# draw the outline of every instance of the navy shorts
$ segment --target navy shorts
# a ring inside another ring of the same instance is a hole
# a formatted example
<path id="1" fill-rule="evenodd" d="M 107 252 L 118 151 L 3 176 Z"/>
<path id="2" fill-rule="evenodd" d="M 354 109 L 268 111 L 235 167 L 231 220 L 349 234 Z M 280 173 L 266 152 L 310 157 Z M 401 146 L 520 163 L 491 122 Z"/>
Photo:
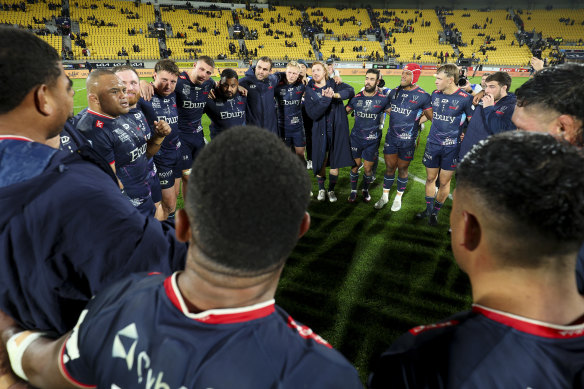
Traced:
<path id="1" fill-rule="evenodd" d="M 460 144 L 459 144 L 454 147 L 450 147 L 428 143 L 424 152 L 423 163 L 426 168 L 440 168 L 443 170 L 447 170 L 451 171 L 456 169 L 458 163 Z"/>
<path id="2" fill-rule="evenodd" d="M 293 133 L 287 133 L 284 139 L 285 144 L 289 147 L 293 145 L 295 147 L 305 147 L 306 145 L 306 139 L 305 134 L 303 130 Z"/>
<path id="3" fill-rule="evenodd" d="M 383 153 L 387 155 L 397 154 L 399 159 L 410 162 L 413 159 L 416 145 L 416 139 L 408 140 L 403 140 L 396 137 L 392 137 L 388 135 L 384 144 L 384 148 Z"/>
<path id="4" fill-rule="evenodd" d="M 361 139 L 351 136 L 350 139 L 352 156 L 354 160 L 360 158 L 370 162 L 375 162 L 378 157 L 379 139 L 369 140 L 365 140 Z"/>
<path id="5" fill-rule="evenodd" d="M 180 149 L 177 150 L 160 154 L 161 153 L 155 155 L 154 160 L 156 167 L 161 189 L 173 188 L 175 179 L 182 177 L 181 160 L 181 156 Z"/>
<path id="6" fill-rule="evenodd" d="M 181 133 L 180 135 L 181 145 L 180 147 L 181 159 L 180 170 L 186 170 L 190 169 L 195 159 L 198 154 L 205 146 L 205 141 L 204 136 L 202 131 L 192 134 L 187 134 Z"/>

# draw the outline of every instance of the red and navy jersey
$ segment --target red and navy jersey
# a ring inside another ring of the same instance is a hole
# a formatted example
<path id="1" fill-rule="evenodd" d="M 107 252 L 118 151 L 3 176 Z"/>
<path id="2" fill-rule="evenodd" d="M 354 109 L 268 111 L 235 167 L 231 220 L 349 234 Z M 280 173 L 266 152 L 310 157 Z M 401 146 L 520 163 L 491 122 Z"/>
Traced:
<path id="1" fill-rule="evenodd" d="M 92 146 L 110 165 L 115 163 L 116 174 L 124 186 L 125 191 L 133 205 L 137 207 L 150 197 L 148 158 L 146 158 L 147 136 L 133 118 L 126 115 L 114 118 L 88 109 L 86 114 L 77 122 L 77 128 L 90 142 Z"/>
<path id="2" fill-rule="evenodd" d="M 281 80 L 277 85 L 274 93 L 277 104 L 278 122 L 279 132 L 285 137 L 289 135 L 293 135 L 303 131 L 304 127 L 302 112 L 302 100 L 305 90 L 305 86 L 300 80 L 291 85 L 287 83 L 285 73 L 277 73 Z"/>
<path id="3" fill-rule="evenodd" d="M 178 113 L 175 93 L 174 92 L 169 95 L 164 97 L 154 94 L 151 100 L 147 101 L 141 98 L 138 102 L 137 108 L 141 110 L 145 116 L 150 128 L 154 128 L 154 121 L 164 120 L 171 126 L 171 132 L 164 140 L 157 155 L 163 156 L 167 154 L 174 156 L 180 146 L 180 142 L 178 132 Z"/>
<path id="4" fill-rule="evenodd" d="M 131 108 L 127 116 L 132 118 L 136 122 L 140 129 L 143 133 L 147 141 L 150 140 L 153 132 L 149 125 L 145 116 L 143 112 L 139 108 L 135 107 L 136 108 Z M 148 168 L 149 176 L 152 177 L 156 175 L 156 169 L 154 165 L 153 157 L 148 159 Z"/>
<path id="5" fill-rule="evenodd" d="M 365 96 L 362 90 L 350 100 L 347 106 L 353 110 L 355 119 L 353 128 L 351 133 L 351 137 L 355 137 L 363 140 L 376 140 L 381 138 L 381 134 L 380 123 L 385 110 L 390 107 L 390 102 L 389 97 L 380 92 L 375 93 L 373 96 Z"/>
<path id="6" fill-rule="evenodd" d="M 565 388 L 575 389 L 584 387 L 584 324 L 562 326 L 536 321 L 474 304 L 472 311 L 457 314 L 445 322 L 413 328 L 398 340 L 383 354 L 369 380 L 369 388 L 473 388 L 478 389 L 509 388 Z"/>
<path id="7" fill-rule="evenodd" d="M 390 119 L 388 131 L 388 136 L 404 140 L 415 140 L 418 135 L 417 131 L 418 127 L 417 125 L 424 111 L 428 110 L 432 108 L 430 95 L 417 85 L 413 90 L 406 90 L 399 87 L 390 91 L 391 109 Z"/>
<path id="8" fill-rule="evenodd" d="M 196 133 L 203 137 L 203 129 L 201 125 L 201 121 L 204 109 L 208 101 L 209 93 L 216 85 L 214 80 L 210 79 L 200 84 L 193 83 L 190 79 L 187 72 L 182 72 L 178 77 L 175 91 L 178 114 L 178 128 L 179 132 L 187 134 L 192 134 Z"/>
<path id="9" fill-rule="evenodd" d="M 64 345 L 60 363 L 67 377 L 73 382 L 84 387 L 115 388 L 162 387 L 175 389 L 183 388 L 362 388 L 357 372 L 343 356 L 309 328 L 295 321 L 272 300 L 251 306 L 231 309 L 215 309 L 196 314 L 190 313 L 177 286 L 176 274 L 170 277 L 159 275 L 145 276 L 135 275 L 98 294 L 81 315 L 78 324 Z"/>
<path id="10" fill-rule="evenodd" d="M 246 119 L 246 98 L 238 93 L 234 97 L 229 99 L 222 98 L 219 94 L 215 100 L 209 100 L 205 108 L 205 112 L 211 121 L 210 128 L 210 135 L 212 139 L 225 129 L 240 125 L 245 125 Z"/>
<path id="11" fill-rule="evenodd" d="M 471 95 L 459 89 L 457 91 L 449 95 L 437 90 L 433 92 L 431 97 L 433 112 L 433 118 L 431 128 L 426 142 L 448 147 L 457 147 L 462 130 L 466 119 L 472 117 L 472 95 Z"/>

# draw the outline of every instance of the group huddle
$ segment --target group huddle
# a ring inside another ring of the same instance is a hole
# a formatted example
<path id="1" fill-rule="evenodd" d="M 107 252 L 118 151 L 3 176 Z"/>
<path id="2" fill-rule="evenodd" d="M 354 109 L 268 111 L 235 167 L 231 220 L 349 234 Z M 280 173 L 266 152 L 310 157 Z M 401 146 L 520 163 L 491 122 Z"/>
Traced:
<path id="1" fill-rule="evenodd" d="M 379 357 L 371 372 L 361 372 L 369 388 L 584 388 L 584 299 L 577 289 L 575 269 L 581 281 L 584 268 L 576 258 L 584 239 L 584 157 L 581 153 L 584 104 L 579 89 L 570 87 L 574 77 L 584 78 L 584 66 L 572 65 L 541 70 L 518 91 L 512 120 L 525 131 L 506 131 L 508 81 L 504 76 L 487 76 L 482 104 L 472 109 L 473 97 L 455 87 L 458 71 L 448 65 L 437 69 L 436 90 L 431 96 L 415 85 L 421 71 L 414 63 L 405 67 L 399 88 L 381 91 L 378 71 L 367 71 L 363 90 L 357 93 L 335 75 L 327 76 L 325 63 L 313 63 L 311 80 L 304 85 L 301 66 L 293 63 L 284 74 L 271 75 L 269 59 L 260 59 L 241 82 L 230 68 L 223 71 L 218 86 L 211 81 L 212 65 L 200 59 L 192 70 L 181 74 L 171 60 L 157 63 L 153 83 L 141 83 L 133 68 L 93 71 L 87 79 L 88 109 L 70 121 L 74 93 L 55 49 L 31 33 L 13 28 L 0 28 L 0 101 L 0 262 L 0 388 L 160 388 L 363 388 L 359 373 L 341 353 L 275 303 L 274 296 L 288 256 L 310 227 L 311 182 L 304 157 L 302 104 L 311 123 L 311 162 L 319 184 L 318 199 L 335 201 L 334 186 L 339 168 L 351 166 L 351 202 L 357 199 L 358 166 L 363 161 L 365 175 L 362 196 L 366 201 L 380 141 L 382 116 L 390 113 L 390 128 L 383 147 L 387 165 L 383 196 L 376 205 L 383 208 L 398 168 L 398 192 L 403 192 L 421 117 L 433 119 L 423 161 L 428 170 L 426 210 L 419 214 L 433 225 L 455 168 L 457 180 L 450 217 L 452 249 L 457 263 L 471 280 L 473 307 L 441 322 L 412 328 Z M 200 121 L 204 111 L 211 117 L 212 141 L 206 146 Z M 179 181 L 183 180 L 184 208 L 174 211 Z M 475 144 L 458 163 L 459 149 L 470 141 Z M 566 92 L 561 99 L 546 99 L 555 87 Z M 461 123 L 472 115 L 468 130 L 462 140 Z M 349 134 L 347 113 L 355 114 L 355 126 Z M 324 187 L 326 165 L 331 165 L 328 191 Z M 434 182 L 439 174 L 440 187 L 436 199 Z M 160 187 L 160 198 L 153 197 L 156 181 Z"/>

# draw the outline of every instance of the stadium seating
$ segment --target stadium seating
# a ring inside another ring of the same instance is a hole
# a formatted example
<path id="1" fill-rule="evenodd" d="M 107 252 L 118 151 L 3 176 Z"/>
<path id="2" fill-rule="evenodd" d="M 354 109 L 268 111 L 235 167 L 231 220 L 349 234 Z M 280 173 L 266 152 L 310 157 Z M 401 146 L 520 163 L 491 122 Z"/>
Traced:
<path id="1" fill-rule="evenodd" d="M 163 22 L 172 25 L 173 36 L 166 39 L 167 47 L 171 49 L 170 59 L 193 59 L 195 55 L 188 50 L 202 50 L 197 55 L 207 55 L 215 59 L 221 54 L 226 56 L 227 60 L 237 58 L 237 54 L 231 55 L 229 49 L 229 36 L 227 22 L 232 23 L 231 11 L 203 11 L 203 13 L 189 13 L 189 11 L 182 9 L 171 9 L 167 7 L 161 7 L 161 15 Z M 185 44 L 186 43 L 201 40 L 203 44 L 197 46 Z M 182 37 L 177 37 L 177 33 L 186 34 L 186 38 Z M 236 46 L 239 50 L 239 45 L 237 41 L 233 41 Z M 208 32 L 202 32 L 204 28 Z M 217 36 L 214 31 L 218 31 Z"/>
<path id="2" fill-rule="evenodd" d="M 439 53 L 440 51 L 452 53 L 452 48 L 448 45 L 439 45 L 439 33 L 442 29 L 435 10 L 431 9 L 416 10 L 408 9 L 374 9 L 374 12 L 379 13 L 378 19 L 381 27 L 385 29 L 388 33 L 395 29 L 402 31 L 407 24 L 407 20 L 413 20 L 412 26 L 415 32 L 395 32 L 389 34 L 386 38 L 386 44 L 391 48 L 395 48 L 398 62 L 408 62 L 414 60 L 414 54 L 417 62 L 426 62 L 435 63 L 439 60 L 432 55 L 435 52 Z M 395 12 L 395 16 L 387 16 L 388 11 Z M 401 21 L 405 21 L 404 26 L 401 25 Z M 416 59 L 421 56 L 420 60 Z M 388 18 L 392 20 L 387 21 Z"/>
<path id="3" fill-rule="evenodd" d="M 350 38 L 359 36 L 359 31 L 366 30 L 372 27 L 370 17 L 365 9 L 341 9 L 341 10 L 334 8 L 312 8 L 308 7 L 305 12 L 309 15 L 310 22 L 316 21 L 318 24 L 322 23 L 322 26 L 325 31 L 328 29 L 332 30 L 333 35 L 341 37 L 345 35 Z"/>
<path id="4" fill-rule="evenodd" d="M 465 58 L 470 58 L 474 54 L 481 64 L 492 65 L 509 65 L 526 66 L 532 54 L 526 44 L 520 47 L 514 35 L 518 31 L 515 23 L 508 17 L 509 13 L 504 10 L 481 11 L 477 10 L 454 10 L 451 15 L 445 15 L 446 25 L 453 24 L 462 34 L 462 39 L 464 46 L 459 46 L 459 50 L 463 53 Z M 481 53 L 481 46 L 494 48 L 497 50 L 487 50 Z M 502 40 L 500 35 L 505 35 L 506 39 Z M 492 40 L 486 40 L 489 35 Z"/>
<path id="5" fill-rule="evenodd" d="M 302 15 L 300 11 L 288 7 L 278 6 L 270 10 L 264 9 L 261 13 L 257 14 L 255 10 L 238 10 L 239 23 L 250 30 L 257 30 L 258 39 L 254 40 L 246 40 L 245 43 L 249 51 L 258 49 L 258 53 L 257 57 L 267 56 L 273 59 L 283 60 L 287 59 L 314 59 L 314 53 L 309 57 L 309 51 L 313 52 L 313 49 L 308 39 L 302 37 L 301 27 L 295 22 L 302 19 Z M 269 28 L 264 28 L 265 23 L 269 24 Z M 274 32 L 272 35 L 268 35 L 268 31 Z M 295 44 L 297 47 L 290 47 Z M 280 15 L 280 21 L 277 20 Z M 287 40 L 288 46 L 285 45 Z"/>
<path id="6" fill-rule="evenodd" d="M 60 10 L 50 10 L 47 3 L 39 2 L 41 3 L 33 4 L 26 3 L 25 7 L 26 11 L 6 10 L 0 9 L 0 23 L 3 24 L 17 25 L 21 28 L 27 28 L 36 30 L 45 29 L 47 28 L 43 19 L 49 21 L 56 17 L 60 16 Z M 60 53 L 62 48 L 62 36 L 58 35 L 46 34 L 48 35 L 39 35 L 39 37 L 51 45 Z M 6 1 L 2 3 L 10 6 L 13 4 L 20 4 L 20 2 L 16 2 L 11 3 Z"/>
<path id="7" fill-rule="evenodd" d="M 82 38 L 86 41 L 87 47 L 91 53 L 89 59 L 108 59 L 112 60 L 125 59 L 140 59 L 149 58 L 154 59 L 160 57 L 159 47 L 157 38 L 147 38 L 148 24 L 152 24 L 155 20 L 153 5 L 141 4 L 137 6 L 133 2 L 113 0 L 104 1 L 82 0 L 75 0 L 70 3 L 72 19 L 79 22 L 80 32 L 88 34 Z M 82 47 L 73 43 L 72 48 L 76 59 L 85 59 L 82 53 Z M 118 52 L 123 48 L 127 51 L 128 56 L 118 56 Z M 128 29 L 135 29 L 137 35 L 128 35 Z M 133 47 L 134 43 L 139 46 L 141 52 L 134 52 Z M 131 14 L 120 13 L 122 9 L 131 11 Z M 94 25 L 103 20 L 106 26 Z M 139 15 L 139 19 L 128 18 L 137 14 Z M 107 24 L 112 23 L 116 26 L 107 26 Z M 95 21 L 88 19 L 94 17 Z M 106 5 L 113 7 L 108 9 Z"/>

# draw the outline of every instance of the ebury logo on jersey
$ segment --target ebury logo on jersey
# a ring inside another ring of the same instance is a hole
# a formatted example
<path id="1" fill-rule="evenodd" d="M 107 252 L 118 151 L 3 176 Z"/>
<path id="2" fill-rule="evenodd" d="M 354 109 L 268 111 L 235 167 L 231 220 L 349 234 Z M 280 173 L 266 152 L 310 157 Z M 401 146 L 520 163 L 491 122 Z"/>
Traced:
<path id="1" fill-rule="evenodd" d="M 117 358 L 121 358 L 125 360 L 129 371 L 132 369 L 134 361 L 135 350 L 138 342 L 139 337 L 135 323 L 132 323 L 121 330 L 115 335 L 112 350 L 112 357 Z"/>
<path id="2" fill-rule="evenodd" d="M 128 368 L 128 371 L 132 371 L 135 365 L 138 385 L 145 381 L 145 388 L 170 388 L 170 386 L 163 381 L 164 372 L 154 372 L 151 366 L 151 358 L 146 351 L 140 351 L 136 357 L 136 349 L 139 339 L 138 331 L 134 322 L 121 330 L 115 335 L 112 351 L 112 357 L 124 359 Z"/>

